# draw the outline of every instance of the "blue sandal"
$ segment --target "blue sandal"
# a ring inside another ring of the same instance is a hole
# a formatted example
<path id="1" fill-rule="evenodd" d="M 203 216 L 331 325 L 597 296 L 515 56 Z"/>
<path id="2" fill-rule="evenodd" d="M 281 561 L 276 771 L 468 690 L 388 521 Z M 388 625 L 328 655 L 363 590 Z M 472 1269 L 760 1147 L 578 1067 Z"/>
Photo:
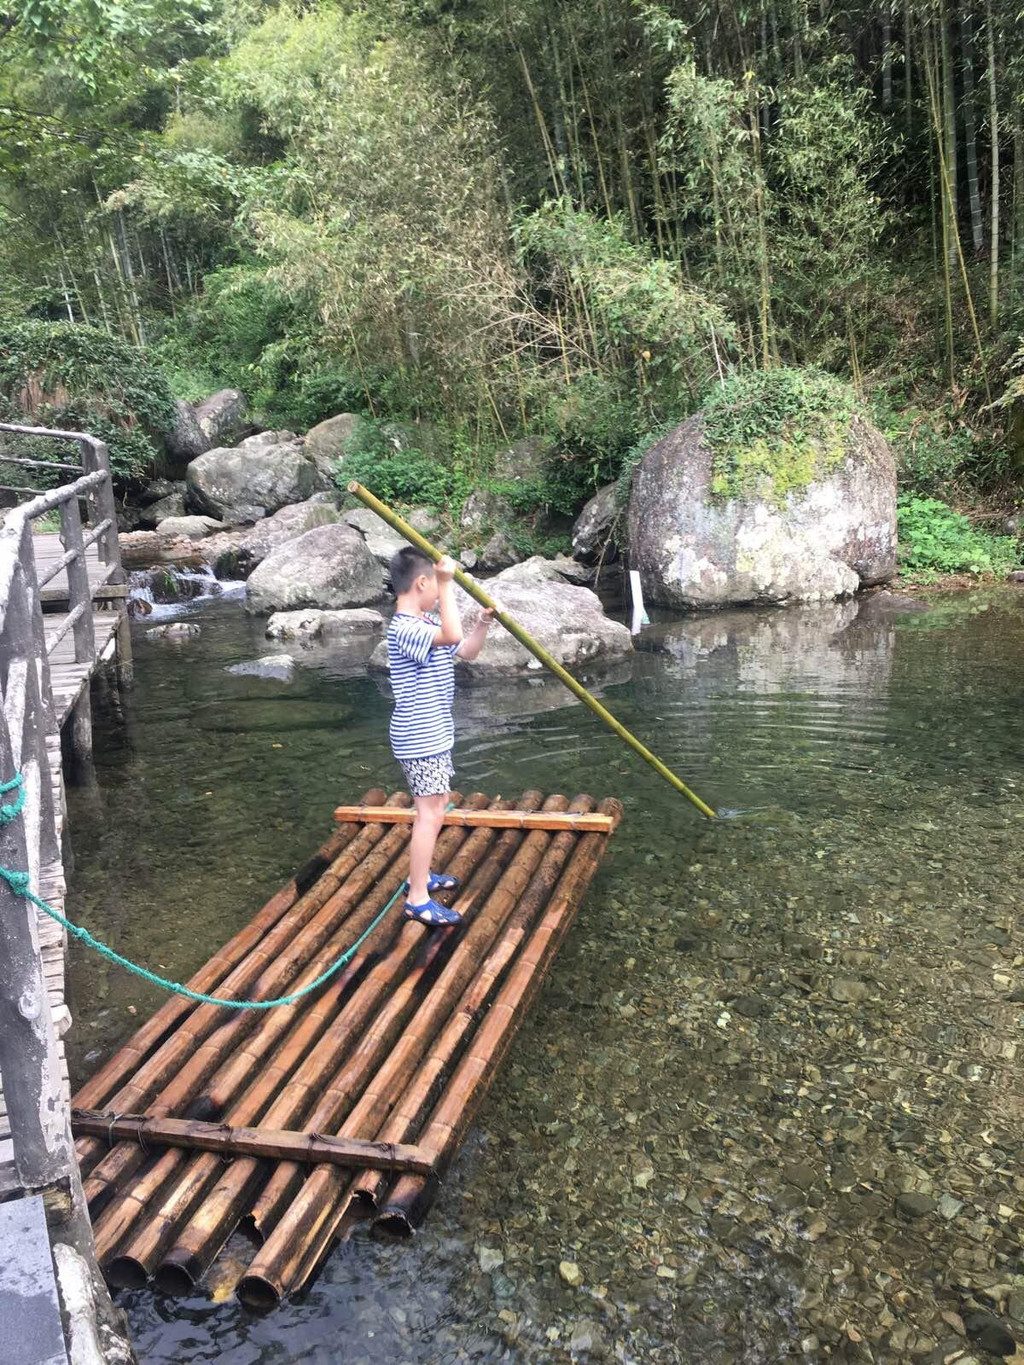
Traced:
<path id="1" fill-rule="evenodd" d="M 427 886 L 428 894 L 432 896 L 437 892 L 457 889 L 461 884 L 458 878 L 450 874 L 437 874 L 432 872 L 428 875 Z"/>
<path id="2" fill-rule="evenodd" d="M 422 905 L 415 906 L 405 901 L 403 918 L 416 921 L 428 926 L 440 926 L 447 927 L 462 924 L 462 917 L 459 912 L 451 908 L 440 904 L 431 899 Z"/>

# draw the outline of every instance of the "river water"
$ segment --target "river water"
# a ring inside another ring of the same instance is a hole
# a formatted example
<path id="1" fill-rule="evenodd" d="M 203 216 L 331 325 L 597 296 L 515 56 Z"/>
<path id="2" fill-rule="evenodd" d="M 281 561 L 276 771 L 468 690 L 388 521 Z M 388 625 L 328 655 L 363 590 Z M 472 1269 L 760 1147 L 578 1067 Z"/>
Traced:
<path id="1" fill-rule="evenodd" d="M 709 824 L 558 687 L 539 679 L 459 688 L 458 787 L 513 795 L 526 788 L 620 796 L 627 816 L 571 934 L 421 1234 L 400 1245 L 359 1236 L 336 1250 L 308 1295 L 262 1317 L 240 1307 L 220 1282 L 190 1300 L 121 1293 L 142 1365 L 219 1361 L 220 1365 L 628 1362 L 773 1362 L 785 1360 L 991 1360 L 1001 1324 L 1024 1339 L 1024 1082 L 1024 934 L 1018 913 L 1024 869 L 1024 594 L 1005 589 L 945 599 L 906 615 L 872 603 L 661 622 L 642 635 L 636 658 L 603 681 L 604 700 L 707 800 L 741 814 Z M 260 627 L 232 600 L 186 607 L 202 636 L 179 645 L 136 634 L 137 684 L 118 716 L 108 704 L 96 718 L 96 784 L 70 793 L 75 863 L 68 902 L 79 918 L 129 956 L 183 979 L 250 916 L 326 834 L 333 805 L 399 782 L 386 745 L 387 702 L 375 680 L 340 657 L 295 669 L 290 681 L 226 672 L 269 651 Z M 71 968 L 73 1077 L 80 1080 L 162 1000 L 155 990 L 75 948 Z"/>

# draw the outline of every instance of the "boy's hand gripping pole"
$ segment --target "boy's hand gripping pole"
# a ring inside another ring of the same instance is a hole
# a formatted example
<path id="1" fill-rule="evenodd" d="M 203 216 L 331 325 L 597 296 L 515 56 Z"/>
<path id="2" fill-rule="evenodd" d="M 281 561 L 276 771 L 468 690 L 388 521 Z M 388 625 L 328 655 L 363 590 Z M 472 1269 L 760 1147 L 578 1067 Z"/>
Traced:
<path id="1" fill-rule="evenodd" d="M 455 581 L 483 607 L 492 611 L 496 620 L 588 707 L 636 753 L 708 818 L 716 818 L 716 812 L 691 790 L 660 760 L 628 730 L 585 688 L 511 617 L 501 610 L 480 585 L 457 568 L 454 574 Z M 348 491 L 434 562 L 442 558 L 442 553 L 405 521 L 356 481 L 348 483 Z"/>

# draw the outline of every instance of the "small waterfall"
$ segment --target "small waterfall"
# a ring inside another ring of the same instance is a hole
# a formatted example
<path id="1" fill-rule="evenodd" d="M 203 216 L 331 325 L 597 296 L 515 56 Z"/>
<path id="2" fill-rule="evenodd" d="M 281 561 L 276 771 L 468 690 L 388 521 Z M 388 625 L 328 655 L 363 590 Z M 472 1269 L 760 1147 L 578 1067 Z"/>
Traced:
<path id="1" fill-rule="evenodd" d="M 221 581 L 216 578 L 211 568 L 181 569 L 170 566 L 156 566 L 148 569 L 132 571 L 128 576 L 129 595 L 128 608 L 131 615 L 155 620 L 179 614 L 195 605 L 213 598 L 234 597 L 244 594 L 244 581 Z"/>

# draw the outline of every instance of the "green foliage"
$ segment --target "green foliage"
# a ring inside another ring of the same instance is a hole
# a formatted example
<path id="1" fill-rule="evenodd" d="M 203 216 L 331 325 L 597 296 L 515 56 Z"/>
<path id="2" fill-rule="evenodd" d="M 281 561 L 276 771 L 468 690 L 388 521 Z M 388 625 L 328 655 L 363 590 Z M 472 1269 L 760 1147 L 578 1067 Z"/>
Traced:
<path id="1" fill-rule="evenodd" d="M 981 575 L 1006 573 L 1019 562 L 1019 548 L 1013 537 L 995 535 L 978 530 L 965 517 L 937 499 L 905 494 L 898 499 L 899 558 L 903 571 L 925 581 L 941 574 L 969 573 Z"/>
<path id="2" fill-rule="evenodd" d="M 171 390 L 162 373 L 142 353 L 124 341 L 91 327 L 35 322 L 0 324 L 0 401 L 9 420 L 28 419 L 39 425 L 90 432 L 108 442 L 113 470 L 122 477 L 142 475 L 152 463 L 160 437 L 170 429 L 175 417 Z"/>
<path id="3" fill-rule="evenodd" d="M 384 502 L 394 505 L 423 505 L 457 512 L 472 486 L 458 467 L 396 440 L 394 431 L 387 422 L 369 419 L 359 424 L 339 465 L 336 477 L 338 486 L 344 490 L 350 480 L 356 479 Z"/>
<path id="4" fill-rule="evenodd" d="M 817 477 L 836 467 L 843 460 L 856 403 L 852 388 L 818 369 L 781 368 L 737 374 L 712 390 L 703 408 L 704 438 L 712 456 L 712 491 L 717 497 L 770 497 L 778 500 L 804 488 Z"/>
<path id="5" fill-rule="evenodd" d="M 894 410 L 890 404 L 876 400 L 872 405 L 872 415 L 893 450 L 900 484 L 921 493 L 934 493 L 955 480 L 971 466 L 975 451 L 974 435 L 966 423 L 940 412 L 927 411 L 913 404 Z"/>

